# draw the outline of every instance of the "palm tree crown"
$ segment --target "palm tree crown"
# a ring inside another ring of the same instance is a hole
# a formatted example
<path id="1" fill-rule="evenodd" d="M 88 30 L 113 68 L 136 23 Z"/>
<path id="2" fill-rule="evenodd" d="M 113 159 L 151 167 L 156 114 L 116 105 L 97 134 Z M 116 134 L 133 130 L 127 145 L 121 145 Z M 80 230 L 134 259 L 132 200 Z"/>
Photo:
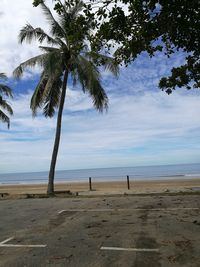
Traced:
<path id="1" fill-rule="evenodd" d="M 33 67 L 36 65 L 42 66 L 42 71 L 39 82 L 31 100 L 31 108 L 33 112 L 33 115 L 36 115 L 37 108 L 43 107 L 44 116 L 53 117 L 55 110 L 58 107 L 61 93 L 62 79 L 65 70 L 73 77 L 74 84 L 79 81 L 84 92 L 88 92 L 92 98 L 95 107 L 100 111 L 107 107 L 108 99 L 104 90 L 100 82 L 101 76 L 96 63 L 101 63 L 106 68 L 117 75 L 118 73 L 118 68 L 113 59 L 109 57 L 93 52 L 89 52 L 85 40 L 85 39 L 90 29 L 89 23 L 80 12 L 84 6 L 81 0 L 75 7 L 69 8 L 63 5 L 63 12 L 59 15 L 58 22 L 53 16 L 49 8 L 43 3 L 40 4 L 51 27 L 50 35 L 46 33 L 40 28 L 35 28 L 28 24 L 20 30 L 19 40 L 22 44 L 25 40 L 30 43 L 34 39 L 38 40 L 41 44 L 45 41 L 50 46 L 40 46 L 40 48 L 44 53 L 28 60 L 19 65 L 14 72 L 14 76 L 19 78 L 27 67 Z"/>
<path id="2" fill-rule="evenodd" d="M 108 104 L 108 98 L 101 84 L 101 76 L 98 66 L 102 65 L 107 69 L 116 75 L 118 74 L 118 67 L 112 58 L 100 54 L 94 51 L 90 51 L 88 47 L 89 42 L 86 37 L 90 36 L 91 25 L 91 21 L 84 16 L 81 12 L 83 8 L 83 2 L 77 0 L 75 5 L 62 4 L 62 10 L 58 15 L 58 19 L 55 19 L 50 10 L 42 0 L 40 5 L 50 25 L 50 34 L 48 34 L 39 27 L 35 28 L 29 24 L 22 28 L 19 35 L 19 40 L 22 44 L 25 40 L 30 43 L 35 39 L 41 44 L 46 43 L 40 47 L 43 53 L 20 64 L 14 71 L 14 76 L 20 78 L 26 68 L 38 65 L 42 68 L 40 79 L 33 94 L 30 105 L 34 116 L 38 108 L 42 108 L 45 117 L 52 117 L 58 107 L 58 113 L 56 130 L 56 134 L 51 164 L 49 176 L 49 182 L 51 179 L 51 188 L 47 191 L 53 194 L 53 184 L 55 167 L 59 144 L 61 128 L 61 121 L 66 91 L 68 76 L 71 75 L 74 84 L 79 82 L 83 91 L 88 93 L 92 99 L 95 108 L 100 111 L 107 108 Z"/>
<path id="3" fill-rule="evenodd" d="M 13 111 L 11 107 L 6 101 L 3 97 L 5 96 L 8 97 L 12 97 L 12 92 L 11 88 L 4 84 L 0 83 L 0 120 L 3 122 L 7 123 L 9 129 L 10 124 L 10 120 L 8 116 L 5 112 L 7 112 L 9 115 L 13 115 Z M 4 73 L 0 73 L 0 80 L 5 80 L 7 78 L 5 74 Z"/>

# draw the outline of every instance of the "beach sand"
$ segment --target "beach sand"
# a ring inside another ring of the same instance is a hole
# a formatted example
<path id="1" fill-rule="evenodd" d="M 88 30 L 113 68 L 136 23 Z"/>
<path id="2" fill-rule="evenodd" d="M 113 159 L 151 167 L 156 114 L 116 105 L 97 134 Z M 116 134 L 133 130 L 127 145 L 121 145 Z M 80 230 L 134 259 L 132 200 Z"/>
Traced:
<path id="1" fill-rule="evenodd" d="M 89 183 L 76 182 L 72 183 L 55 183 L 55 191 L 65 191 L 69 190 L 74 193 L 78 192 L 80 194 L 109 194 L 138 193 L 148 193 L 171 192 L 177 192 L 184 191 L 188 192 L 198 190 L 200 191 L 200 177 L 196 177 L 193 179 L 176 179 L 176 178 L 168 180 L 164 179 L 165 180 L 137 181 L 130 180 L 130 190 L 127 189 L 127 181 L 118 181 L 98 182 L 92 181 L 92 191 L 89 190 Z M 46 193 L 47 184 L 35 184 L 25 185 L 19 184 L 21 185 L 0 185 L 0 194 L 7 193 L 12 195 L 21 194 L 39 194 Z"/>

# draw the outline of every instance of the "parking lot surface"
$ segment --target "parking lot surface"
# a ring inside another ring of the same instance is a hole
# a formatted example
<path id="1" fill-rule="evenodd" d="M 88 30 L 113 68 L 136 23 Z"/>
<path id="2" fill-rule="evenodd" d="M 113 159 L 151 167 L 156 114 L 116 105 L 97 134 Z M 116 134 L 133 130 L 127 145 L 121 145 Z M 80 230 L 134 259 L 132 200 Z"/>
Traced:
<path id="1" fill-rule="evenodd" d="M 187 195 L 165 196 L 154 195 L 156 196 L 120 196 L 116 197 L 70 198 L 28 199 L 4 200 L 0 201 L 0 267 L 20 267 L 24 266 L 31 267 L 60 266 L 83 267 L 113 267 L 117 266 L 130 267 L 164 267 L 175 266 L 200 267 L 200 195 Z"/>

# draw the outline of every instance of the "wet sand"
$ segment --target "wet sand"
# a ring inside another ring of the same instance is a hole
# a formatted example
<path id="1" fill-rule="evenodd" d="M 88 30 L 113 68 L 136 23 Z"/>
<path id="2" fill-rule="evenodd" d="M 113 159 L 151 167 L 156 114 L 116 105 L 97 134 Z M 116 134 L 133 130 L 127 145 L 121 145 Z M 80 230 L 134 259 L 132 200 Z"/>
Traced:
<path id="1" fill-rule="evenodd" d="M 128 190 L 126 181 L 118 181 L 98 182 L 92 181 L 92 191 L 89 190 L 89 183 L 81 183 L 77 182 L 71 183 L 55 183 L 55 191 L 65 191 L 69 190 L 72 192 L 77 192 L 81 194 L 104 194 L 123 193 L 127 192 L 132 193 L 147 193 L 170 192 L 191 191 L 200 189 L 200 177 L 196 177 L 193 179 L 176 179 L 176 178 L 168 180 L 162 180 L 140 181 L 136 181 L 130 180 L 130 190 Z M 25 185 L 19 184 L 21 185 L 0 185 L 0 193 L 19 194 L 26 194 L 30 193 L 30 194 L 34 193 L 35 194 L 46 193 L 47 184 L 35 184 Z"/>

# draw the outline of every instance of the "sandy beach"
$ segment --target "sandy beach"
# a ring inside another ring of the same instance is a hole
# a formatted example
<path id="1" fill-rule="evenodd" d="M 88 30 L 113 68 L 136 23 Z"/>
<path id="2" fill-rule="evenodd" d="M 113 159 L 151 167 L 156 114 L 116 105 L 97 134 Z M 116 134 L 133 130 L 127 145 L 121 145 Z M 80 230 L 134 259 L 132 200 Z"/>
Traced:
<path id="1" fill-rule="evenodd" d="M 116 181 L 100 182 L 96 182 L 92 181 L 92 191 L 89 190 L 89 184 L 87 183 L 55 183 L 55 191 L 65 191 L 69 190 L 72 192 L 77 192 L 80 194 L 101 194 L 126 193 L 124 192 L 131 193 L 145 193 L 170 192 L 190 191 L 195 190 L 199 188 L 200 190 L 200 177 L 196 177 L 193 179 L 184 179 L 182 180 L 178 179 L 162 180 L 140 181 L 130 181 L 130 190 L 127 189 L 127 181 Z M 35 194 L 46 193 L 47 184 L 35 184 L 25 185 L 21 184 L 19 185 L 0 185 L 0 193 L 7 193 L 15 195 L 18 194 Z"/>

